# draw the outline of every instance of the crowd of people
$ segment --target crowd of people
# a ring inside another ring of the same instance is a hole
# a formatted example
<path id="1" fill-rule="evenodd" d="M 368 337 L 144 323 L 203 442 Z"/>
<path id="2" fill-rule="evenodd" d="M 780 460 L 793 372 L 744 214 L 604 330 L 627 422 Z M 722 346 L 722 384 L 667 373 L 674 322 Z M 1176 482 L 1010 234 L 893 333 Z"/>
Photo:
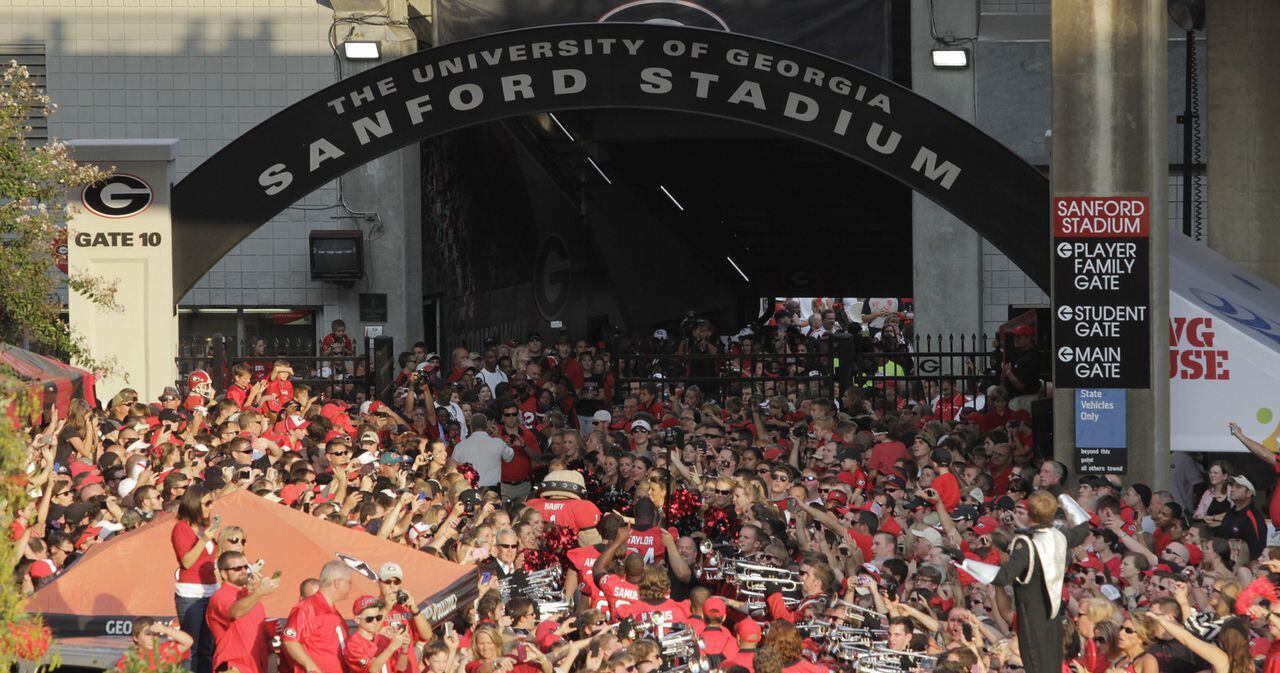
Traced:
<path id="1" fill-rule="evenodd" d="M 189 661 L 194 672 L 264 673 L 274 662 L 297 673 L 433 673 L 723 671 L 913 670 L 1020 673 L 1031 666 L 1015 597 L 1003 581 L 965 570 L 1008 562 L 1015 541 L 1032 529 L 1067 525 L 1071 495 L 1087 517 L 1073 528 L 1067 568 L 1042 582 L 1062 621 L 1063 670 L 1075 673 L 1280 672 L 1280 548 L 1269 545 L 1268 522 L 1280 517 L 1276 498 L 1265 513 L 1255 483 L 1223 461 L 1211 464 L 1195 496 L 1184 503 L 1132 476 L 1073 475 L 1062 461 L 1038 454 L 1026 412 L 1008 404 L 1029 391 L 1008 366 L 954 409 L 883 376 L 823 398 L 744 387 L 717 395 L 661 378 L 616 389 L 602 345 L 533 333 L 526 340 L 437 355 L 420 346 L 405 354 L 396 395 L 351 405 L 295 382 L 289 362 L 235 366 L 225 390 L 203 371 L 153 401 L 122 389 L 98 410 L 79 400 L 30 430 L 32 502 L 10 530 L 23 555 L 14 578 L 29 593 L 58 578 L 90 547 L 169 512 L 175 572 L 173 623 L 144 616 L 132 628 L 136 650 Z M 379 594 L 352 596 L 350 566 L 331 560 L 310 578 L 280 577 L 259 564 L 240 523 L 210 516 L 216 498 L 238 490 L 461 564 L 476 564 L 477 597 L 445 621 L 431 624 L 395 562 L 378 566 Z M 296 586 L 301 597 L 285 621 L 270 624 L 261 600 Z M 1233 427 L 1244 447 L 1272 465 L 1274 454 Z M 898 400 L 889 407 L 866 404 L 871 395 Z M 338 333 L 325 352 L 349 348 Z"/>

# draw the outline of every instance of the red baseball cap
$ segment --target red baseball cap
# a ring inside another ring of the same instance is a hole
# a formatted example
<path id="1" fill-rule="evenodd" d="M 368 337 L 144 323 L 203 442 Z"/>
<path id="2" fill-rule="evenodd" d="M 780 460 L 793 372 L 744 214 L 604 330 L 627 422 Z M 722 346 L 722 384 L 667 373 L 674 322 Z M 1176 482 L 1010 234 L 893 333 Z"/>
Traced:
<path id="1" fill-rule="evenodd" d="M 287 484 L 281 488 L 280 493 L 281 502 L 287 506 L 291 506 L 296 502 L 308 485 L 301 483 Z"/>
<path id="2" fill-rule="evenodd" d="M 1090 554 L 1084 560 L 1076 563 L 1081 569 L 1091 569 L 1100 572 L 1105 571 L 1104 565 L 1098 556 Z"/>
<path id="3" fill-rule="evenodd" d="M 725 602 L 721 599 L 716 597 L 711 597 L 706 600 L 703 605 L 703 613 L 709 617 L 723 617 L 727 614 Z"/>
<path id="4" fill-rule="evenodd" d="M 372 595 L 362 595 L 355 600 L 353 604 L 353 614 L 358 615 L 363 611 L 371 607 L 376 607 L 381 608 L 384 604 L 380 597 Z"/>
<path id="5" fill-rule="evenodd" d="M 748 617 L 738 622 L 735 627 L 735 633 L 738 639 L 745 643 L 758 643 L 762 638 L 762 630 L 758 623 Z"/>
<path id="6" fill-rule="evenodd" d="M 30 567 L 29 574 L 34 579 L 39 579 L 51 576 L 57 572 L 57 568 L 51 560 L 47 559 L 43 559 L 36 562 Z"/>
<path id="7" fill-rule="evenodd" d="M 987 535 L 999 528 L 999 523 L 993 516 L 986 515 L 979 518 L 978 522 L 970 529 L 977 535 Z"/>
<path id="8" fill-rule="evenodd" d="M 1192 544 L 1186 544 L 1189 554 L 1189 560 L 1191 565 L 1199 565 L 1203 560 L 1203 552 L 1199 546 Z"/>
<path id="9" fill-rule="evenodd" d="M 289 431 L 304 429 L 308 427 L 311 423 L 300 416 L 296 415 L 292 415 L 285 419 L 285 428 Z"/>

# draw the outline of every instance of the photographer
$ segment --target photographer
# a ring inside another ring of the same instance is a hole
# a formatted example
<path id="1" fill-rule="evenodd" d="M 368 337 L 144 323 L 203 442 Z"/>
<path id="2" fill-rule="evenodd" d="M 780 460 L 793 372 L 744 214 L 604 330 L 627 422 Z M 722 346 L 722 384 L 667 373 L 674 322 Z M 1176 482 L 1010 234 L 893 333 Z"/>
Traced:
<path id="1" fill-rule="evenodd" d="M 399 565 L 393 562 L 387 562 L 382 565 L 378 574 L 381 599 L 389 608 L 386 615 L 388 624 L 397 631 L 406 631 L 410 637 L 410 645 L 415 646 L 420 642 L 430 641 L 432 637 L 431 624 L 422 613 L 418 603 L 404 585 L 403 571 Z M 417 670 L 416 651 L 411 648 L 409 654 L 413 669 Z"/>

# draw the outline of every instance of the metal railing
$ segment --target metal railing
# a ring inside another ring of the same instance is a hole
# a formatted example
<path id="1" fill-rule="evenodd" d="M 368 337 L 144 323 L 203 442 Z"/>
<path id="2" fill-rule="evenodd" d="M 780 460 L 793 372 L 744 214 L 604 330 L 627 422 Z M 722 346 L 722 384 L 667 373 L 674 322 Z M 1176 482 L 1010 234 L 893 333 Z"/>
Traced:
<path id="1" fill-rule="evenodd" d="M 176 383 L 179 390 L 183 390 L 189 374 L 196 370 L 205 370 L 211 375 L 214 387 L 222 394 L 233 381 L 233 369 L 238 364 L 245 363 L 258 372 L 255 378 L 270 372 L 274 359 L 281 358 L 288 360 L 294 371 L 292 383 L 309 385 L 313 396 L 357 402 L 374 398 L 374 359 L 376 352 L 371 340 L 366 340 L 364 354 L 348 356 L 314 356 L 315 343 L 305 350 L 297 346 L 290 352 L 276 354 L 269 350 L 266 356 L 233 355 L 234 339 L 215 334 L 198 336 L 187 335 L 181 342 L 177 362 L 180 379 Z"/>
<path id="2" fill-rule="evenodd" d="M 749 394 L 758 399 L 777 395 L 788 396 L 793 394 L 800 398 L 834 398 L 836 391 L 836 368 L 839 361 L 833 342 L 823 341 L 812 351 L 793 353 L 740 353 L 704 354 L 651 353 L 618 355 L 614 358 L 615 402 L 621 402 L 626 396 L 636 394 L 644 384 L 655 384 L 660 394 L 679 394 L 690 386 L 699 386 L 705 399 L 720 401 Z"/>

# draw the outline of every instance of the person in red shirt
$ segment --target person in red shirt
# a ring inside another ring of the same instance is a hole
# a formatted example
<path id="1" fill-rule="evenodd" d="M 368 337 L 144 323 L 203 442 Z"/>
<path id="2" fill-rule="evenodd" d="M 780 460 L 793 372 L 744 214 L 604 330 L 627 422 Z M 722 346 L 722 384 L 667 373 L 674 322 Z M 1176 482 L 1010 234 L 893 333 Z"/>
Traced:
<path id="1" fill-rule="evenodd" d="M 273 401 L 283 404 L 288 401 L 294 399 L 294 393 L 293 384 L 290 379 L 295 373 L 286 359 L 276 359 L 265 389 L 265 394 L 261 395 L 262 402 Z"/>
<path id="2" fill-rule="evenodd" d="M 255 393 L 261 389 L 251 384 L 252 372 L 248 365 L 241 363 L 233 367 L 233 382 L 226 390 L 225 397 L 231 400 L 241 409 L 247 409 L 257 402 Z"/>
<path id="3" fill-rule="evenodd" d="M 1230 433 L 1256 457 L 1264 461 L 1280 476 L 1280 462 L 1276 458 L 1276 454 L 1259 442 L 1246 436 L 1241 429 L 1234 421 L 1228 424 Z M 1274 488 L 1269 503 L 1268 513 L 1270 520 L 1276 527 L 1280 528 L 1280 488 Z M 1268 662 L 1268 671 L 1272 666 L 1270 656 Z"/>
<path id="4" fill-rule="evenodd" d="M 322 356 L 351 356 L 355 354 L 354 343 L 351 337 L 346 332 L 347 327 L 342 319 L 338 319 L 331 322 L 331 332 L 322 339 L 320 350 Z"/>
<path id="5" fill-rule="evenodd" d="M 345 673 L 342 652 L 347 635 L 345 621 L 334 605 L 339 601 L 345 600 L 350 592 L 352 571 L 343 561 L 335 560 L 325 563 L 320 574 L 320 591 L 301 601 L 292 609 L 281 634 L 282 646 L 293 664 L 291 673 Z"/>
<path id="6" fill-rule="evenodd" d="M 618 554 L 624 550 L 631 535 L 630 526 L 621 525 L 614 537 L 593 564 L 592 573 L 597 587 L 607 603 L 610 615 L 616 617 L 620 607 L 639 600 L 639 583 L 646 565 L 642 557 L 637 554 L 628 554 L 623 562 L 625 576 L 616 574 L 614 566 Z"/>
<path id="7" fill-rule="evenodd" d="M 899 441 L 890 439 L 888 432 L 888 426 L 882 421 L 876 421 L 872 427 L 873 437 L 876 443 L 870 448 L 870 455 L 865 464 L 866 469 L 873 471 L 878 475 L 884 475 L 893 470 L 896 463 L 900 460 L 906 459 L 909 455 L 906 445 Z"/>
<path id="8" fill-rule="evenodd" d="M 158 622 L 151 617 L 141 617 L 133 620 L 131 632 L 134 649 L 119 658 L 113 668 L 123 672 L 128 666 L 131 654 L 148 663 L 153 670 L 158 663 L 175 664 L 188 659 L 193 640 L 191 636 L 172 625 Z M 168 638 L 163 641 L 159 638 Z"/>
<path id="9" fill-rule="evenodd" d="M 270 642 L 265 630 L 265 611 L 262 600 L 280 586 L 279 577 L 264 578 L 260 575 L 250 576 L 251 566 L 241 552 L 229 551 L 218 557 L 217 566 L 223 584 L 210 599 L 206 620 L 215 642 L 214 665 L 216 671 L 224 665 L 235 668 L 240 673 L 267 673 Z"/>
<path id="10" fill-rule="evenodd" d="M 418 607 L 418 603 L 403 584 L 404 576 L 400 565 L 391 561 L 382 565 L 378 572 L 380 592 L 382 600 L 388 607 L 386 613 L 388 623 L 396 630 L 409 634 L 410 639 L 408 652 L 409 662 L 408 673 L 417 673 L 419 667 L 415 647 L 420 642 L 429 642 L 432 638 L 432 631 L 430 623 Z"/>
<path id="11" fill-rule="evenodd" d="M 209 599 L 217 589 L 217 582 L 214 559 L 216 547 L 215 541 L 220 533 L 219 521 L 212 515 L 214 496 L 198 484 L 192 484 L 182 495 L 171 534 L 171 542 L 178 565 L 175 584 L 175 604 L 182 629 L 194 638 L 196 644 L 191 652 L 195 673 L 212 673 L 214 644 L 212 633 L 207 629 L 205 616 Z"/>
<path id="12" fill-rule="evenodd" d="M 762 638 L 762 631 L 760 625 L 753 619 L 748 618 L 740 620 L 735 626 L 734 630 L 737 640 L 737 654 L 727 658 L 720 666 L 721 670 L 727 670 L 735 666 L 741 666 L 750 672 L 754 673 L 754 659 L 757 647 Z"/>
<path id="13" fill-rule="evenodd" d="M 993 496 L 1005 495 L 1008 491 L 1012 473 L 1012 450 L 1007 432 L 1003 429 L 998 428 L 988 433 L 984 441 L 985 452 L 988 458 L 987 469 L 993 480 Z"/>
<path id="14" fill-rule="evenodd" d="M 830 669 L 819 664 L 811 662 L 803 657 L 803 640 L 793 623 L 782 619 L 775 619 L 769 626 L 768 633 L 763 642 L 763 647 L 773 650 L 778 654 L 782 661 L 782 673 L 828 673 Z"/>
<path id="15" fill-rule="evenodd" d="M 541 455 L 536 437 L 532 431 L 520 422 L 521 411 L 518 405 L 509 401 L 502 404 L 501 416 L 500 439 L 513 449 L 514 455 L 510 461 L 503 461 L 501 465 L 501 494 L 504 500 L 514 500 L 527 498 L 530 493 L 530 479 L 535 458 Z"/>
<path id="16" fill-rule="evenodd" d="M 688 603 L 684 601 L 675 601 L 670 598 L 670 582 L 665 565 L 650 565 L 645 567 L 638 584 L 638 592 L 639 600 L 628 605 L 621 606 L 616 613 L 618 617 L 631 618 L 639 622 L 647 622 L 659 619 L 664 626 L 687 623 L 691 615 Z"/>
<path id="17" fill-rule="evenodd" d="M 596 503 L 581 498 L 586 494 L 585 481 L 581 473 L 573 470 L 551 471 L 543 480 L 539 490 L 539 497 L 531 499 L 527 502 L 528 506 L 540 512 L 544 521 L 571 529 L 576 533 L 582 530 L 594 529 L 601 522 L 602 514 Z"/>
<path id="18" fill-rule="evenodd" d="M 938 447 L 932 451 L 932 461 L 939 474 L 933 479 L 931 487 L 936 493 L 946 511 L 950 512 L 959 504 L 961 497 L 959 481 L 955 475 L 951 473 L 952 455 L 950 450 L 944 447 Z"/>
<path id="19" fill-rule="evenodd" d="M 715 666 L 739 654 L 737 640 L 724 624 L 727 613 L 727 608 L 723 600 L 717 597 L 710 597 L 703 605 L 702 612 L 706 620 L 706 626 L 699 635 L 703 643 L 701 652 L 708 657 L 711 664 Z"/>
<path id="20" fill-rule="evenodd" d="M 356 625 L 349 635 L 342 653 L 342 661 L 346 664 L 346 673 L 406 673 L 410 670 L 411 636 L 406 629 L 393 627 L 387 620 L 386 603 L 380 598 L 370 595 L 365 595 L 356 599 L 352 608 Z"/>
<path id="21" fill-rule="evenodd" d="M 646 564 L 663 562 L 665 555 L 665 548 L 662 537 L 662 529 L 655 524 L 657 516 L 657 509 L 653 502 L 646 497 L 639 500 L 634 506 L 635 524 L 631 531 L 627 544 L 628 552 L 640 555 L 642 559 Z"/>

